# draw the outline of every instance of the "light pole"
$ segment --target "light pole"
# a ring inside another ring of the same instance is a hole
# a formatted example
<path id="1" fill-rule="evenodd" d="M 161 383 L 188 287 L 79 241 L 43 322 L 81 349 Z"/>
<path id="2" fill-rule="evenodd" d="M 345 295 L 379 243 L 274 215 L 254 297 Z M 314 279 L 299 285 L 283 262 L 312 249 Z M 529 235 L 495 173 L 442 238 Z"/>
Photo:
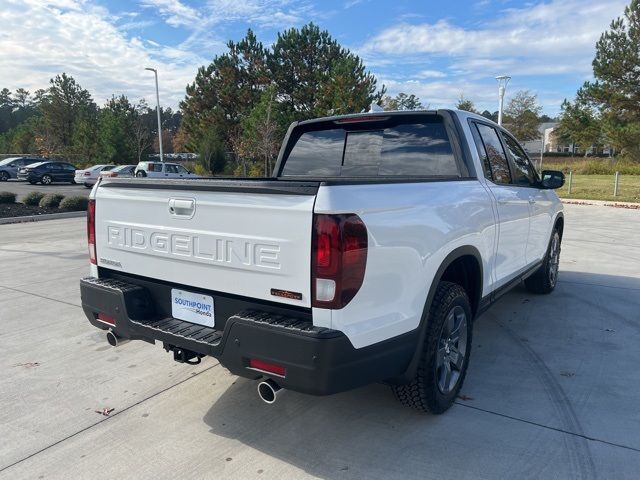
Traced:
<path id="1" fill-rule="evenodd" d="M 511 78 L 510 76 L 503 75 L 501 76 L 497 76 L 496 79 L 498 82 L 499 90 L 498 88 L 499 98 L 498 123 L 500 125 L 502 125 L 503 107 L 503 103 L 506 87 L 508 83 Z"/>
<path id="2" fill-rule="evenodd" d="M 163 154 L 163 149 L 161 129 L 161 122 L 160 103 L 159 99 L 158 78 L 157 69 L 147 67 L 146 70 L 154 72 L 155 78 L 157 109 L 158 134 L 159 145 L 160 161 L 162 162 L 164 161 Z"/>

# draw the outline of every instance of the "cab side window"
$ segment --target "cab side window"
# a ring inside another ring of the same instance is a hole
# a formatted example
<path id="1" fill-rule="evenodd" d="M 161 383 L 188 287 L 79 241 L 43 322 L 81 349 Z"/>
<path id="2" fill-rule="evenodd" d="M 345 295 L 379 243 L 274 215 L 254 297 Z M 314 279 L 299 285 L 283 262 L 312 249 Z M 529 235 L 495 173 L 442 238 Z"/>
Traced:
<path id="1" fill-rule="evenodd" d="M 503 139 L 512 159 L 514 168 L 513 175 L 513 184 L 523 186 L 536 186 L 538 182 L 537 175 L 526 154 L 514 138 L 503 133 Z"/>
<path id="2" fill-rule="evenodd" d="M 482 164 L 485 169 L 485 177 L 497 184 L 510 184 L 512 179 L 506 154 L 503 147 L 497 132 L 494 128 L 487 125 L 479 123 L 475 125 L 481 140 L 481 145 L 477 145 Z M 486 175 L 489 168 L 490 176 Z"/>

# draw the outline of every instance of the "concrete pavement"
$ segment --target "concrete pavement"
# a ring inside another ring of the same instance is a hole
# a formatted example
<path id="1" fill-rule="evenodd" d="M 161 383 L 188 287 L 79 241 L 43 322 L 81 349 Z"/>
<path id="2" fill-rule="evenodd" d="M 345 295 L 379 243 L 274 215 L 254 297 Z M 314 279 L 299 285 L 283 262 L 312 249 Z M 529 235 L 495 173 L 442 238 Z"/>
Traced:
<path id="1" fill-rule="evenodd" d="M 425 416 L 399 406 L 386 386 L 375 385 L 322 399 L 288 392 L 272 407 L 258 401 L 255 383 L 234 377 L 210 358 L 197 367 L 177 364 L 160 347 L 134 341 L 115 350 L 107 346 L 103 333 L 88 325 L 79 306 L 78 279 L 88 272 L 83 219 L 0 226 L 0 397 L 0 478 L 294 478 L 367 479 L 410 478 L 490 478 L 637 478 L 640 467 L 640 255 L 640 212 L 596 206 L 567 205 L 560 280 L 554 294 L 536 297 L 520 287 L 503 298 L 477 321 L 470 368 L 460 399 L 450 411 L 440 416 Z M 116 408 L 109 418 L 93 412 L 104 407 Z"/>

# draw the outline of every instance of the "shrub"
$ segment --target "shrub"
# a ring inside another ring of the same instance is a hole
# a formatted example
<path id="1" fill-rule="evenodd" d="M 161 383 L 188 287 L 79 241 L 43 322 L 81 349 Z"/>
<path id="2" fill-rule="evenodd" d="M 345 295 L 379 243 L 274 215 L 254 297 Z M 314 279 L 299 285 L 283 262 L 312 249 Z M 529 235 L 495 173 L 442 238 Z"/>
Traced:
<path id="1" fill-rule="evenodd" d="M 64 199 L 64 195 L 58 194 L 46 194 L 40 199 L 39 206 L 42 208 L 57 208 L 62 200 Z"/>
<path id="2" fill-rule="evenodd" d="M 192 171 L 197 174 L 197 175 L 206 177 L 211 176 L 211 172 L 204 167 L 200 164 L 195 164 L 195 165 Z"/>
<path id="3" fill-rule="evenodd" d="M 63 210 L 76 211 L 81 211 L 87 209 L 88 202 L 88 198 L 81 196 L 71 196 L 63 199 L 59 204 L 59 208 Z"/>
<path id="4" fill-rule="evenodd" d="M 599 175 L 614 175 L 617 170 L 622 175 L 640 175 L 640 163 L 618 158 L 594 159 L 586 159 L 582 158 L 580 159 L 554 160 L 543 162 L 543 169 L 547 169 L 562 170 L 565 174 L 572 170 L 574 174 Z"/>
<path id="5" fill-rule="evenodd" d="M 45 194 L 41 192 L 38 192 L 34 191 L 29 193 L 23 198 L 23 202 L 25 205 L 34 206 L 38 206 L 40 202 L 40 201 Z"/>
<path id="6" fill-rule="evenodd" d="M 4 192 L 0 192 L 0 203 L 5 204 L 10 204 L 15 203 L 16 199 L 16 194 L 11 192 L 3 191 Z"/>

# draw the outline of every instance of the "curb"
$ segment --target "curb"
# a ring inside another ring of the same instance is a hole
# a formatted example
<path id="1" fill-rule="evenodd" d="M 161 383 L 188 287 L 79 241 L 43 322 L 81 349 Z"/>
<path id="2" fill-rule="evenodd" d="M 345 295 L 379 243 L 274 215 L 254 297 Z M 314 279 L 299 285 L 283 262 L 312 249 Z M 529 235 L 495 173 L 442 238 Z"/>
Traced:
<path id="1" fill-rule="evenodd" d="M 68 212 L 57 213 L 51 214 L 35 215 L 15 217 L 0 218 L 0 225 L 8 224 L 33 222 L 59 219 L 78 218 L 86 216 L 86 211 L 82 211 Z"/>
<path id="2" fill-rule="evenodd" d="M 561 202 L 565 204 L 570 204 L 590 206 L 603 206 L 617 208 L 623 208 L 636 209 L 640 208 L 640 203 L 632 202 L 607 201 L 603 200 L 596 200 L 576 199 L 560 198 Z"/>

